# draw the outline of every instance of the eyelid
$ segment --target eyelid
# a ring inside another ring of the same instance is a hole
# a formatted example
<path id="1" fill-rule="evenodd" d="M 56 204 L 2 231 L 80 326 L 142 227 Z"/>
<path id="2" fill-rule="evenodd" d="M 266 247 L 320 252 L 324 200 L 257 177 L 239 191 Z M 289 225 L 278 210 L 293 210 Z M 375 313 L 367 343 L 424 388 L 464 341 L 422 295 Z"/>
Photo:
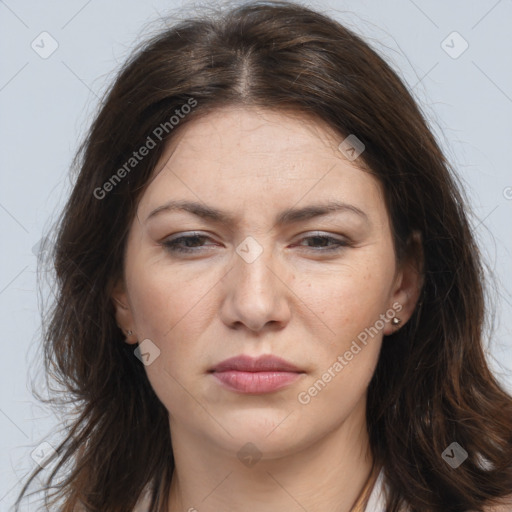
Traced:
<path id="1" fill-rule="evenodd" d="M 352 244 L 352 241 L 347 237 L 343 235 L 338 234 L 334 234 L 327 232 L 317 231 L 312 232 L 308 232 L 300 234 L 299 242 L 305 240 L 312 238 L 318 238 L 325 239 L 329 241 L 337 242 L 341 246 L 348 246 Z M 336 247 L 331 247 L 332 250 Z M 329 249 L 325 249 L 326 252 Z"/>
<path id="2" fill-rule="evenodd" d="M 170 243 L 183 238 L 185 239 L 190 238 L 207 238 L 213 241 L 212 235 L 208 233 L 205 233 L 197 231 L 183 232 L 176 233 L 164 238 L 159 242 L 163 244 Z"/>
<path id="3" fill-rule="evenodd" d="M 325 240 L 332 245 L 318 247 L 296 244 L 299 247 L 303 247 L 311 253 L 315 253 L 318 255 L 325 254 L 338 253 L 343 249 L 353 245 L 350 239 L 341 235 L 336 235 L 319 231 L 300 233 L 298 242 L 316 238 Z M 177 254 L 190 254 L 194 253 L 199 254 L 205 251 L 204 245 L 197 247 L 186 247 L 178 245 L 179 240 L 200 239 L 214 240 L 211 236 L 197 231 L 190 232 L 181 232 L 176 234 L 170 238 L 167 238 L 160 242 L 162 246 L 171 253 Z"/>
<path id="4" fill-rule="evenodd" d="M 329 237 L 339 239 L 348 240 L 347 236 L 340 233 L 334 233 L 318 230 L 315 230 L 311 231 L 307 231 L 296 236 L 302 237 L 300 238 L 311 237 L 317 237 L 315 236 L 322 237 Z"/>
<path id="5" fill-rule="evenodd" d="M 296 237 L 302 238 L 317 237 L 332 238 L 337 240 L 341 242 L 350 242 L 350 238 L 345 235 L 326 232 L 317 230 L 315 231 L 308 231 L 300 234 Z M 186 231 L 184 232 L 179 232 L 164 238 L 161 242 L 172 241 L 184 237 L 203 237 L 213 239 L 211 234 L 207 232 L 195 231 Z"/>

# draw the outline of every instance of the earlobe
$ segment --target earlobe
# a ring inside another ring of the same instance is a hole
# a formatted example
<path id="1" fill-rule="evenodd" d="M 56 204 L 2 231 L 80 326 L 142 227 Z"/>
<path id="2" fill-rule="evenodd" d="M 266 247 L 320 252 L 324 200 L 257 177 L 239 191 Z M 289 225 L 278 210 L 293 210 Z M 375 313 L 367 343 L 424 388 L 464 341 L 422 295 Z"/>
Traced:
<path id="1" fill-rule="evenodd" d="M 397 314 L 386 327 L 384 333 L 386 335 L 392 334 L 405 325 L 412 315 L 420 296 L 424 280 L 424 269 L 422 241 L 421 234 L 416 230 L 411 236 L 408 243 L 406 253 L 396 280 L 396 287 L 392 295 L 393 307 Z M 397 303 L 400 309 L 394 307 Z"/>

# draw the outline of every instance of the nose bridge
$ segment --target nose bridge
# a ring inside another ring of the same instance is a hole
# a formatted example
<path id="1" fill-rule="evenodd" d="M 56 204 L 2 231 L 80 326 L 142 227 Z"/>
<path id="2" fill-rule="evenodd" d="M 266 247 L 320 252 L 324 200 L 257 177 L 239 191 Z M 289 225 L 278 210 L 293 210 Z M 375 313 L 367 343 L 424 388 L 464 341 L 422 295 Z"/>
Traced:
<path id="1" fill-rule="evenodd" d="M 284 285 L 276 275 L 276 262 L 273 257 L 273 248 L 268 244 L 263 245 L 263 236 L 259 240 L 249 235 L 236 249 L 234 268 L 229 274 L 229 281 L 227 301 L 227 314 L 230 322 L 241 322 L 251 329 L 256 330 L 260 329 L 266 324 L 273 321 L 283 322 L 286 318 L 285 294 L 282 289 Z"/>
<path id="2" fill-rule="evenodd" d="M 263 237 L 256 238 L 252 236 L 248 236 L 240 243 L 236 249 L 237 254 L 235 275 L 237 280 L 237 289 L 247 295 L 258 295 L 263 294 L 268 298 L 273 295 L 276 286 L 274 273 L 270 270 L 275 266 L 272 247 L 268 244 L 264 245 Z"/>

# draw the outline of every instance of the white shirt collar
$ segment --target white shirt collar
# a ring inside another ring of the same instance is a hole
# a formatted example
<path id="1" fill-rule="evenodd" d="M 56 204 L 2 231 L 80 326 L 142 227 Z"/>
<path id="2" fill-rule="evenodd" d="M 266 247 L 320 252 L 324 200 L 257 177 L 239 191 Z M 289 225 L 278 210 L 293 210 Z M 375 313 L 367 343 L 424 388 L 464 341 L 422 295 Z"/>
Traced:
<path id="1" fill-rule="evenodd" d="M 365 509 L 365 512 L 385 512 L 385 505 L 386 507 L 384 489 L 385 484 L 384 479 L 384 473 L 383 469 L 381 469 L 372 490 L 369 500 Z"/>

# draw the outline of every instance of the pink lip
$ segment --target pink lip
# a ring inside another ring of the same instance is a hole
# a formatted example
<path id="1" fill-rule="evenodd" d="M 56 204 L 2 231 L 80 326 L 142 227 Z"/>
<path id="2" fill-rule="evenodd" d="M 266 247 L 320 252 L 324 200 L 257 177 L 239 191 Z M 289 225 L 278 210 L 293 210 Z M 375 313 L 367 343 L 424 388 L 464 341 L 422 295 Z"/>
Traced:
<path id="1" fill-rule="evenodd" d="M 242 355 L 225 360 L 214 367 L 210 372 L 217 379 L 227 388 L 236 391 L 244 393 L 253 393 L 258 394 L 272 392 L 282 388 L 297 380 L 304 372 L 295 366 L 280 358 L 270 355 L 265 355 L 255 359 L 249 356 Z"/>

